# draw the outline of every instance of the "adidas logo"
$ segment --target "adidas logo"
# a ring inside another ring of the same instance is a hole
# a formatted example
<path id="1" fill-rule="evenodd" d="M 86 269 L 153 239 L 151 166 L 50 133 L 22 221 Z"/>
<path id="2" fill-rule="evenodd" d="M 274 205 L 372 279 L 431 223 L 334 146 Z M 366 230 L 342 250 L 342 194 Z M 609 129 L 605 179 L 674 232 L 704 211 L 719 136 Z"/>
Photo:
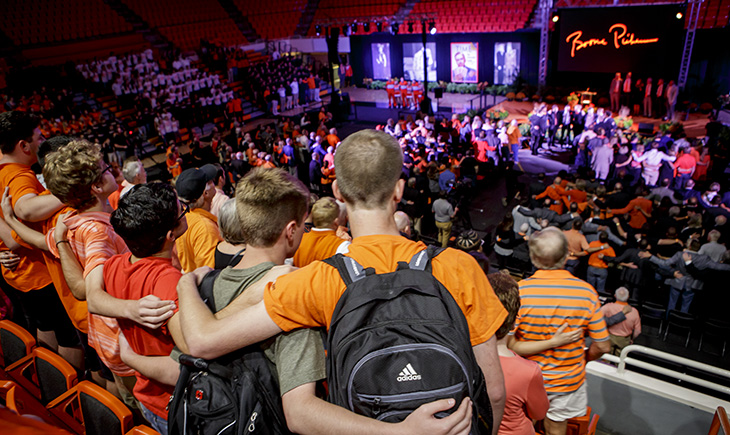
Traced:
<path id="1" fill-rule="evenodd" d="M 404 369 L 400 372 L 398 378 L 397 376 L 397 381 L 400 382 L 416 380 L 421 380 L 421 375 L 417 374 L 409 362 Z"/>

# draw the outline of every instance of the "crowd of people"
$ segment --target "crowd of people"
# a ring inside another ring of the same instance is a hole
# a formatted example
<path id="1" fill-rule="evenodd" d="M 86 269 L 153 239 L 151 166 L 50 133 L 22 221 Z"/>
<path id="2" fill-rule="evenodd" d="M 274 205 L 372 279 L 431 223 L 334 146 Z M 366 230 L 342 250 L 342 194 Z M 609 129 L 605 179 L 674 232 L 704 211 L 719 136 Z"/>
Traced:
<path id="1" fill-rule="evenodd" d="M 42 345 L 54 349 L 85 376 L 112 392 L 162 434 L 168 431 L 168 403 L 178 381 L 180 353 L 212 360 L 276 336 L 262 345 L 275 368 L 286 425 L 297 433 L 468 433 L 481 409 L 470 401 L 441 400 L 421 405 L 399 424 L 375 420 L 325 401 L 318 387 L 327 377 L 324 347 L 317 327 L 329 328 L 338 301 L 348 286 L 334 267 L 322 261 L 340 253 L 377 274 L 393 273 L 419 257 L 429 240 L 446 250 L 428 259 L 430 271 L 453 297 L 468 327 L 465 351 L 473 351 L 499 433 L 533 433 L 533 420 L 542 420 L 547 434 L 565 434 L 568 419 L 586 414 L 585 363 L 627 345 L 642 332 L 637 312 L 628 305 L 632 299 L 706 317 L 720 316 L 720 289 L 713 286 L 730 267 L 727 243 L 730 194 L 706 179 L 709 144 L 702 140 L 661 134 L 646 140 L 616 127 L 609 111 L 536 107 L 527 139 L 516 121 L 455 115 L 449 119 L 410 115 L 341 138 L 327 108 L 243 132 L 233 104 L 211 102 L 232 114 L 231 128 L 191 139 L 189 159 L 179 155 L 175 111 L 189 94 L 218 84 L 193 89 L 200 76 L 179 57 L 168 75 L 145 53 L 80 65 L 79 71 L 89 80 L 145 100 L 137 126 L 148 137 L 153 128 L 167 143 L 167 167 L 173 182 L 150 182 L 121 124 L 105 136 L 88 134 L 102 120 L 87 112 L 68 113 L 79 127 L 50 128 L 33 113 L 59 109 L 34 95 L 9 104 L 0 116 L 0 188 L 2 192 L 0 230 L 3 288 L 13 305 L 12 319 L 34 333 Z M 273 112 L 318 99 L 316 76 L 290 58 L 282 58 L 231 73 L 257 84 Z M 560 141 L 576 148 L 575 172 L 531 178 L 520 171 L 519 152 L 528 142 L 534 152 Z M 480 237 L 471 224 L 472 202 L 478 193 L 504 177 L 508 210 L 492 236 Z M 199 295 L 200 279 L 209 269 L 222 269 L 213 286 L 216 317 Z M 164 95 L 184 95 L 152 105 L 155 90 Z M 602 306 L 599 297 L 615 296 L 616 302 Z M 404 378 L 418 375 L 409 362 Z M 506 271 L 524 278 L 517 283 Z M 38 163 L 41 178 L 31 168 Z"/>
<path id="2" fill-rule="evenodd" d="M 660 78 L 654 83 L 651 77 L 644 80 L 640 78 L 633 82 L 631 71 L 627 73 L 624 79 L 618 71 L 610 85 L 609 93 L 611 110 L 616 114 L 621 106 L 627 107 L 631 113 L 649 118 L 673 119 L 680 89 L 674 81 L 670 80 L 665 84 L 664 79 Z"/>

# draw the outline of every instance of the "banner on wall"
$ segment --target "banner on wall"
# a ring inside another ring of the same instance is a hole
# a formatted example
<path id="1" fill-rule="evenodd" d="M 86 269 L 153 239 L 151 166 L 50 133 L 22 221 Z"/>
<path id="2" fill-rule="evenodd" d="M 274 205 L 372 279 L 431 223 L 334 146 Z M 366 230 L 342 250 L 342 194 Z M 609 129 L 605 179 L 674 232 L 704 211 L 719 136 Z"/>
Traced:
<path id="1" fill-rule="evenodd" d="M 463 43 L 451 43 L 451 81 L 458 83 L 478 83 L 478 43 L 465 42 Z"/>
<path id="2" fill-rule="evenodd" d="M 390 47 L 390 43 L 371 43 L 371 51 L 373 74 L 373 79 L 380 80 L 386 80 L 391 78 L 391 68 Z"/>
<path id="3" fill-rule="evenodd" d="M 436 48 L 435 42 L 430 42 L 426 44 L 425 54 L 423 43 L 403 43 L 403 66 L 404 76 L 406 80 L 412 80 L 423 81 L 425 76 L 424 73 L 424 55 L 426 59 L 427 76 L 429 81 L 435 82 L 437 77 Z"/>
<path id="4" fill-rule="evenodd" d="M 519 42 L 500 42 L 495 44 L 494 51 L 495 55 L 494 62 L 494 84 L 499 85 L 508 85 L 513 84 L 520 72 L 520 51 L 521 47 Z"/>

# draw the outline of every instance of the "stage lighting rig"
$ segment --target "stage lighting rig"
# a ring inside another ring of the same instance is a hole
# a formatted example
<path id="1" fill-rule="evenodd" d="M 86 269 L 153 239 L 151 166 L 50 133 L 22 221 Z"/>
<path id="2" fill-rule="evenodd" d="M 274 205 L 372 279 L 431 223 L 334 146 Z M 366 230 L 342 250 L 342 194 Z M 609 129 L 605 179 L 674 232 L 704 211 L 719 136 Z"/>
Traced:
<path id="1" fill-rule="evenodd" d="M 428 24 L 429 33 L 434 36 L 437 32 L 436 26 L 434 21 L 430 21 Z"/>
<path id="2" fill-rule="evenodd" d="M 356 34 L 358 29 L 358 24 L 357 22 L 353 22 L 351 25 L 351 32 L 352 34 Z"/>
<path id="3" fill-rule="evenodd" d="M 391 25 L 391 34 L 394 35 L 398 35 L 399 31 L 399 23 L 395 22 L 394 21 Z"/>
<path id="4" fill-rule="evenodd" d="M 322 32 L 322 28 L 321 25 L 316 25 L 315 27 L 316 35 L 319 36 L 320 36 Z"/>
<path id="5" fill-rule="evenodd" d="M 414 31 L 414 23 L 412 22 L 408 22 L 408 26 L 407 28 L 409 33 L 413 33 Z"/>
<path id="6" fill-rule="evenodd" d="M 556 14 L 552 16 L 552 21 L 553 23 L 557 23 L 559 20 L 559 16 Z"/>
<path id="7" fill-rule="evenodd" d="M 341 31 L 343 36 L 349 36 L 350 32 L 350 27 L 346 25 L 343 25 Z"/>
<path id="8" fill-rule="evenodd" d="M 676 15 L 676 19 L 680 20 L 680 18 L 681 20 L 683 16 L 682 12 L 678 12 Z"/>
<path id="9" fill-rule="evenodd" d="M 383 24 L 382 22 L 378 21 L 377 23 L 376 21 L 376 26 L 377 32 L 382 32 Z"/>
<path id="10" fill-rule="evenodd" d="M 363 29 L 365 33 L 369 33 L 370 29 L 370 22 L 366 22 L 364 23 L 363 24 Z"/>

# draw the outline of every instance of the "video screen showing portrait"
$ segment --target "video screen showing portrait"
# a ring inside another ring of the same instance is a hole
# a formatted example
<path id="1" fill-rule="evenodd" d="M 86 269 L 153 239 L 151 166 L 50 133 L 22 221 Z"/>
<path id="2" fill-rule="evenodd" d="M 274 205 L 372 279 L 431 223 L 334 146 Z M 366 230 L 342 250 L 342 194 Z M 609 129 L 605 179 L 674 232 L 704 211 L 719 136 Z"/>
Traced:
<path id="1" fill-rule="evenodd" d="M 478 43 L 464 42 L 466 43 L 451 43 L 451 81 L 457 83 L 478 83 Z"/>
<path id="2" fill-rule="evenodd" d="M 424 47 L 422 43 L 403 43 L 403 64 L 404 76 L 406 80 L 412 80 L 423 81 L 425 76 L 424 73 L 424 55 L 426 59 L 426 68 L 428 72 L 427 76 L 429 81 L 436 81 L 437 75 L 436 50 L 436 46 L 435 42 L 430 42 L 426 44 L 425 55 L 424 52 Z"/>
<path id="3" fill-rule="evenodd" d="M 502 42 L 495 43 L 494 74 L 494 84 L 499 85 L 509 85 L 514 83 L 520 72 L 520 60 L 521 44 L 518 42 Z"/>
<path id="4" fill-rule="evenodd" d="M 371 43 L 371 51 L 373 74 L 373 79 L 380 80 L 386 80 L 391 78 L 391 70 L 390 47 L 390 43 Z"/>

